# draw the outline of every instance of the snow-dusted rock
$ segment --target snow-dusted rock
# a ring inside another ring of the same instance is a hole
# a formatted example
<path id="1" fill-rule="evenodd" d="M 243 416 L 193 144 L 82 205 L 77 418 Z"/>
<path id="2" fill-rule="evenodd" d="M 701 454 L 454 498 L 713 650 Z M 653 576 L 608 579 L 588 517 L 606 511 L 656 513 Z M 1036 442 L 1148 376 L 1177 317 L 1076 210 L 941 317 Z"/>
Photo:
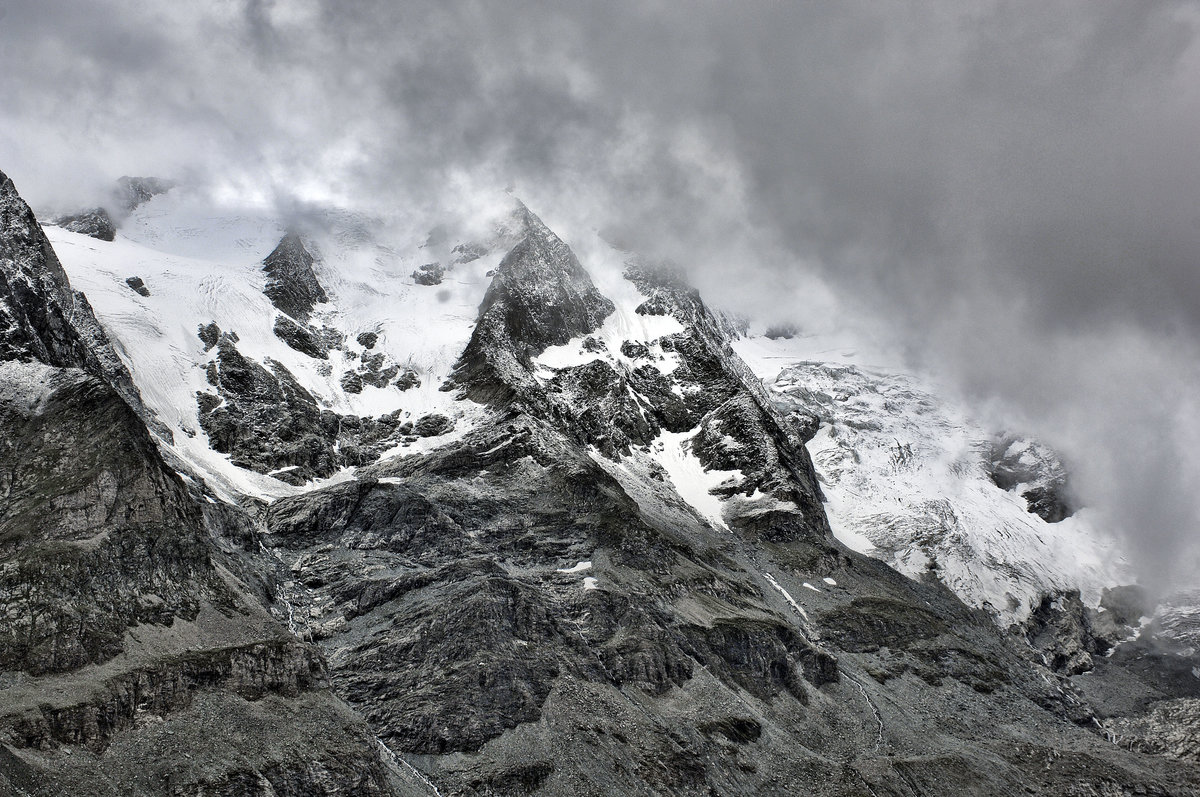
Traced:
<path id="1" fill-rule="evenodd" d="M 111 242 L 115 239 L 116 227 L 108 212 L 102 206 L 77 213 L 57 217 L 51 223 L 70 231 L 84 234 L 99 240 Z"/>

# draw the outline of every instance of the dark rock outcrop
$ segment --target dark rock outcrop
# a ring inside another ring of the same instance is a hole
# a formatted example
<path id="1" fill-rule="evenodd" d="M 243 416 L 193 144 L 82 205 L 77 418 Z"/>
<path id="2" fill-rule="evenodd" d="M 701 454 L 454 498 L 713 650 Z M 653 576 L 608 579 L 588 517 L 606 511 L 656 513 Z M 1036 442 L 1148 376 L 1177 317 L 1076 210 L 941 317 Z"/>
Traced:
<path id="1" fill-rule="evenodd" d="M 441 284 L 446 272 L 445 267 L 440 264 L 435 262 L 422 265 L 412 272 L 411 276 L 416 284 L 424 286 L 433 286 Z"/>
<path id="2" fill-rule="evenodd" d="M 296 322 L 286 315 L 277 315 L 273 327 L 274 334 L 290 347 L 315 359 L 328 359 L 330 351 L 341 344 L 342 336 L 335 331 L 327 328 L 315 330 L 307 324 L 303 325 Z"/>
<path id="3" fill-rule="evenodd" d="M 149 288 L 145 285 L 143 280 L 140 277 L 134 276 L 126 279 L 125 282 L 133 291 L 144 297 L 147 297 L 151 295 Z"/>
<path id="4" fill-rule="evenodd" d="M 248 358 L 237 349 L 237 336 L 210 325 L 198 333 L 206 345 L 215 338 L 216 355 L 208 364 L 208 380 L 213 390 L 197 392 L 198 421 L 214 450 L 230 455 L 232 463 L 296 485 L 331 475 L 341 467 L 370 463 L 412 431 L 412 424 L 405 425 L 398 412 L 373 418 L 338 414 L 322 406 L 281 363 L 268 359 L 264 365 Z M 342 376 L 342 388 L 351 393 L 362 392 L 365 372 L 348 372 Z M 382 380 L 376 385 L 387 386 Z"/>
<path id="5" fill-rule="evenodd" d="M 403 391 L 415 388 L 420 386 L 422 382 L 418 374 L 414 371 L 410 369 L 404 369 L 393 384 L 398 389 Z"/>
<path id="6" fill-rule="evenodd" d="M 98 207 L 75 214 L 61 216 L 54 219 L 52 223 L 69 231 L 84 234 L 99 240 L 110 242 L 114 240 L 116 235 L 116 226 L 105 208 Z"/>
<path id="7" fill-rule="evenodd" d="M 459 264 L 463 264 L 473 262 L 487 254 L 489 250 L 486 246 L 478 243 L 462 243 L 453 247 L 452 252 L 455 256 L 454 263 Z"/>
<path id="8" fill-rule="evenodd" d="M 1054 671 L 1074 675 L 1089 671 L 1093 668 L 1093 656 L 1106 654 L 1129 629 L 1115 624 L 1111 615 L 1100 614 L 1083 604 L 1078 590 L 1044 596 L 1025 624 L 1025 634 L 1032 648 L 1041 654 L 1047 666 Z"/>
<path id="9" fill-rule="evenodd" d="M 268 277 L 264 292 L 276 307 L 296 321 L 307 322 L 315 306 L 319 303 L 326 302 L 328 298 L 313 269 L 314 259 L 305 247 L 299 235 L 293 232 L 286 235 L 264 261 L 264 271 Z"/>
<path id="10" fill-rule="evenodd" d="M 1038 515 L 1048 522 L 1059 522 L 1076 512 L 1070 497 L 1066 469 L 1056 453 L 1040 443 L 1006 435 L 993 444 L 989 458 L 989 472 L 994 482 L 1004 490 L 1021 489 L 1021 496 L 1026 499 L 1030 512 Z"/>
<path id="11" fill-rule="evenodd" d="M 424 416 L 417 420 L 413 426 L 413 433 L 422 437 L 431 437 L 443 435 L 450 431 L 454 428 L 454 422 L 442 414 L 435 413 Z"/>
<path id="12" fill-rule="evenodd" d="M 244 357 L 233 343 L 221 340 L 210 377 L 217 394 L 198 393 L 200 424 L 215 450 L 230 454 L 235 464 L 261 472 L 290 467 L 293 478 L 303 481 L 330 474 L 338 467 L 332 449 L 339 421 L 334 413 L 320 408 L 316 401 L 281 364 L 269 360 L 266 367 Z"/>

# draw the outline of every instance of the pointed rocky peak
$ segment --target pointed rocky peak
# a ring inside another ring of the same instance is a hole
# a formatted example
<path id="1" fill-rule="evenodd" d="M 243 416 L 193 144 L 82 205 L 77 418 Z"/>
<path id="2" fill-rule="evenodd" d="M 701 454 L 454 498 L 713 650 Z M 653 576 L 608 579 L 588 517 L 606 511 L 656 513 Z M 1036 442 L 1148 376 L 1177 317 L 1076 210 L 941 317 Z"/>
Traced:
<path id="1" fill-rule="evenodd" d="M 515 338 L 539 353 L 549 346 L 565 344 L 572 338 L 594 332 L 615 309 L 613 303 L 599 292 L 571 249 L 523 204 L 514 213 L 523 233 L 521 238 L 503 259 L 481 307 L 481 319 L 497 304 L 507 312 L 511 332 L 520 333 Z"/>
<path id="2" fill-rule="evenodd" d="M 298 321 L 307 321 L 316 303 L 327 302 L 328 298 L 313 269 L 314 258 L 308 251 L 297 233 L 289 232 L 263 262 L 268 279 L 264 292 L 277 308 Z"/>
<path id="3" fill-rule="evenodd" d="M 513 217 L 521 236 L 502 261 L 483 300 L 474 333 L 459 362 L 453 379 L 478 400 L 493 401 L 509 398 L 513 391 L 531 383 L 530 360 L 551 346 L 565 344 L 573 338 L 594 332 L 615 309 L 613 303 L 599 292 L 571 249 L 525 206 L 520 204 Z"/>
<path id="4" fill-rule="evenodd" d="M 114 198 L 117 210 L 122 214 L 129 214 L 142 204 L 156 196 L 165 193 L 175 186 L 175 182 L 154 177 L 137 177 L 123 176 L 118 180 Z"/>

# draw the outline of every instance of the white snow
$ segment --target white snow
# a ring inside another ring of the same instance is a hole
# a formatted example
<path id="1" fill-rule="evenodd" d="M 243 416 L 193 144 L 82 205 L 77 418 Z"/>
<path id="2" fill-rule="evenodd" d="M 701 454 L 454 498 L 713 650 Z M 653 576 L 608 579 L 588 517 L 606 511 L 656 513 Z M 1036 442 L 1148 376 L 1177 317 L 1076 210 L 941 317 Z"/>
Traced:
<path id="1" fill-rule="evenodd" d="M 788 591 L 779 584 L 772 574 L 765 572 L 763 574 L 768 581 L 787 601 L 792 607 L 805 621 L 809 620 L 807 613 L 794 599 Z"/>
<path id="2" fill-rule="evenodd" d="M 815 592 L 821 592 L 821 590 L 808 582 L 803 582 L 802 586 L 806 588 Z"/>
<path id="3" fill-rule="evenodd" d="M 592 562 L 590 561 L 582 561 L 569 568 L 561 568 L 556 570 L 556 572 L 564 574 L 572 574 L 582 572 L 592 568 Z"/>
<path id="4" fill-rule="evenodd" d="M 594 590 L 598 588 L 598 580 L 594 577 L 585 577 L 583 580 L 583 589 L 586 591 Z"/>
<path id="5" fill-rule="evenodd" d="M 680 497 L 715 528 L 729 530 L 723 518 L 723 502 L 721 498 L 710 491 L 729 481 L 740 482 L 744 475 L 739 471 L 707 470 L 691 449 L 691 440 L 696 431 L 675 433 L 663 431 L 649 446 L 649 455 L 662 466 Z"/>
<path id="6" fill-rule="evenodd" d="M 826 584 L 832 586 L 836 586 L 837 584 L 836 580 L 830 577 L 826 577 L 822 579 Z"/>

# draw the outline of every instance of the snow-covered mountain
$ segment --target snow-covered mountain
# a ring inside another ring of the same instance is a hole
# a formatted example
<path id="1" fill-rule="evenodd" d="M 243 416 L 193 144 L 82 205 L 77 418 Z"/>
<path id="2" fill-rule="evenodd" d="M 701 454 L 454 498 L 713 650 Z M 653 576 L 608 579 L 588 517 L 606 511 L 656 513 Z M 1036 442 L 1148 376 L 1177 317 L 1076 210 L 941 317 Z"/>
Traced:
<path id="1" fill-rule="evenodd" d="M 0 787 L 17 794 L 813 794 L 1188 793 L 1197 771 L 1187 736 L 1200 680 L 1182 674 L 1200 662 L 1183 641 L 1186 611 L 1146 625 L 1153 601 L 1125 581 L 1118 553 L 1067 495 L 1068 470 L 1038 443 L 990 434 L 909 375 L 811 357 L 818 340 L 750 334 L 705 303 L 678 270 L 617 249 L 589 230 L 560 233 L 511 197 L 487 203 L 467 224 L 315 212 L 289 222 L 159 181 L 129 180 L 107 220 L 81 213 L 43 231 L 2 175 L 0 396 L 5 478 L 21 512 L 0 515 L 7 636 Z"/>
<path id="2" fill-rule="evenodd" d="M 209 403 L 228 402 L 210 382 L 207 371 L 221 360 L 218 336 L 235 336 L 228 345 L 251 362 L 281 366 L 325 413 L 371 419 L 398 413 L 392 435 L 374 443 L 382 458 L 423 450 L 468 432 L 478 414 L 476 406 L 443 389 L 473 332 L 476 313 L 501 259 L 514 241 L 513 222 L 499 213 L 486 240 L 465 241 L 410 229 L 391 234 L 380 221 L 330 213 L 319 228 L 292 238 L 268 212 L 230 212 L 204 206 L 203 198 L 179 190 L 142 199 L 111 243 L 52 225 L 46 231 L 75 285 L 86 294 L 120 351 L 148 406 L 173 432 L 167 448 L 207 478 L 223 497 L 274 498 L 351 477 L 362 460 L 335 457 L 316 475 L 309 464 L 275 459 L 270 468 L 237 467 L 229 451 L 218 451 L 197 414 L 196 395 L 213 396 Z M 1131 580 L 1113 541 L 1100 535 L 1084 509 L 1055 524 L 1028 512 L 1019 483 L 998 487 L 992 456 L 998 437 L 920 386 L 915 377 L 841 362 L 807 362 L 804 354 L 828 347 L 821 339 L 744 335 L 725 325 L 734 348 L 769 386 L 771 399 L 785 414 L 817 418 L 821 426 L 807 443 L 817 465 L 834 534 L 853 549 L 879 558 L 913 578 L 934 575 L 971 605 L 988 607 L 1004 624 L 1026 618 L 1043 594 L 1078 589 L 1094 607 L 1103 590 Z M 658 342 L 684 331 L 674 316 L 637 313 L 648 297 L 626 275 L 628 256 L 597 237 L 587 242 L 587 272 L 614 309 L 593 333 L 550 347 L 536 357 L 533 378 L 546 385 L 563 369 L 600 361 L 630 372 L 647 365 L 669 379 L 680 358 Z M 739 489 L 745 476 L 736 469 L 707 469 L 692 452 L 694 432 L 668 431 L 625 454 L 613 472 L 665 472 L 683 501 L 710 522 L 721 526 L 725 503 L 769 507 L 777 499 Z M 267 259 L 289 239 L 306 255 L 322 297 L 298 318 L 273 304 Z M 448 418 L 445 434 L 417 439 L 394 430 L 431 416 Z M 331 448 L 356 442 L 344 434 L 327 442 Z M 135 277 L 146 287 L 140 293 L 127 283 Z M 1031 442 L 1015 440 L 1009 445 L 1027 450 Z M 687 397 L 674 383 L 681 407 Z M 374 375 L 367 366 L 382 357 Z"/>
<path id="3" fill-rule="evenodd" d="M 1026 496 L 1030 482 L 1054 480 L 1063 467 L 1049 450 L 1035 441 L 991 433 L 964 411 L 925 390 L 914 376 L 846 364 L 801 361 L 783 368 L 770 384 L 773 399 L 782 410 L 810 415 L 821 423 L 808 445 L 821 476 L 831 526 L 839 540 L 858 551 L 875 556 L 913 578 L 937 578 L 969 604 L 990 610 L 1003 624 L 1025 619 L 1044 594 L 1080 590 L 1089 605 L 1097 606 L 1104 590 L 1133 580 L 1116 541 L 1103 535 L 1087 507 L 1051 522 L 1035 512 Z M 1015 464 L 1026 468 L 1025 482 L 1010 476 Z"/>

